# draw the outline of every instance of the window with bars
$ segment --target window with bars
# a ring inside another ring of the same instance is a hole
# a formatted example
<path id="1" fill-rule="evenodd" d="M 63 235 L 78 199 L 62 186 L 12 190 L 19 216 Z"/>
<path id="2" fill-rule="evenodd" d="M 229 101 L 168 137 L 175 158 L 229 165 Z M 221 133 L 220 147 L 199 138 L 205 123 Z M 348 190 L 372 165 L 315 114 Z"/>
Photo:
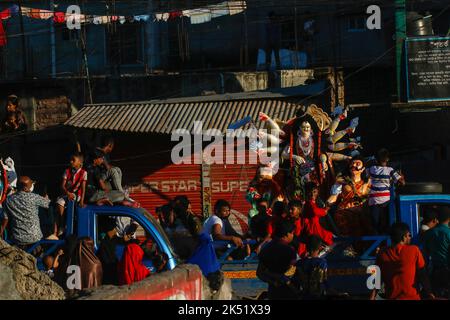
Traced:
<path id="1" fill-rule="evenodd" d="M 143 62 L 142 42 L 143 32 L 141 24 L 135 23 L 137 24 L 131 24 L 117 25 L 114 31 L 107 31 L 107 40 L 109 51 L 108 60 L 110 64 L 130 65 L 135 64 L 139 64 Z"/>

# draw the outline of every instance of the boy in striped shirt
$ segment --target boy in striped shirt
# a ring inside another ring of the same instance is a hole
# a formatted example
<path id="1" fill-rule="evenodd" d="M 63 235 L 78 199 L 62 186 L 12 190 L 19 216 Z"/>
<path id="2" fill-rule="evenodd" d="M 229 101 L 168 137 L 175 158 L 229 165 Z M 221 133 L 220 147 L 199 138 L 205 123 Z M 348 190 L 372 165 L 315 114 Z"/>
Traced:
<path id="1" fill-rule="evenodd" d="M 84 159 L 83 155 L 79 153 L 76 153 L 71 156 L 70 165 L 64 172 L 61 187 L 64 195 L 58 198 L 56 208 L 58 213 L 57 216 L 57 221 L 55 225 L 55 235 L 59 236 L 63 232 L 64 226 L 64 210 L 68 201 L 75 201 L 82 207 L 84 208 L 87 178 L 87 171 L 82 168 Z"/>
<path id="2" fill-rule="evenodd" d="M 390 190 L 393 183 L 404 185 L 405 183 L 404 177 L 397 172 L 391 167 L 388 166 L 389 158 L 389 152 L 385 148 L 378 151 L 376 159 L 377 160 L 377 164 L 370 167 L 365 171 L 370 180 L 369 187 L 369 200 L 368 202 L 374 226 L 378 233 L 382 233 L 388 225 L 388 214 L 390 199 Z"/>

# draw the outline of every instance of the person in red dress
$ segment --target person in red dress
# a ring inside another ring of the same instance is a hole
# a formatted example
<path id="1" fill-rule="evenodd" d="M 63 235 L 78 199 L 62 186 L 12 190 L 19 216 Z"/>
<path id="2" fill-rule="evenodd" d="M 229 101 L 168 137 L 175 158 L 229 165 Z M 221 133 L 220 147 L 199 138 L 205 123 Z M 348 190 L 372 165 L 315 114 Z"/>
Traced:
<path id="1" fill-rule="evenodd" d="M 325 244 L 329 246 L 333 244 L 333 234 L 321 226 L 319 219 L 327 215 L 329 207 L 322 208 L 318 206 L 317 202 L 319 193 L 319 189 L 317 185 L 311 182 L 306 185 L 306 193 L 307 199 L 304 206 L 302 221 L 304 235 L 307 237 L 311 235 L 317 235 L 322 239 Z"/>
<path id="2" fill-rule="evenodd" d="M 286 218 L 293 223 L 295 227 L 294 232 L 294 238 L 292 242 L 292 245 L 296 250 L 299 256 L 302 256 L 306 251 L 306 237 L 303 237 L 303 223 L 302 219 L 303 203 L 298 200 L 293 200 L 289 202 L 289 216 Z"/>
<path id="3" fill-rule="evenodd" d="M 119 285 L 131 284 L 142 280 L 150 275 L 150 272 L 143 263 L 142 261 L 144 257 L 144 252 L 140 246 L 135 243 L 129 243 L 125 248 L 124 253 L 121 260 L 118 265 L 118 275 Z"/>

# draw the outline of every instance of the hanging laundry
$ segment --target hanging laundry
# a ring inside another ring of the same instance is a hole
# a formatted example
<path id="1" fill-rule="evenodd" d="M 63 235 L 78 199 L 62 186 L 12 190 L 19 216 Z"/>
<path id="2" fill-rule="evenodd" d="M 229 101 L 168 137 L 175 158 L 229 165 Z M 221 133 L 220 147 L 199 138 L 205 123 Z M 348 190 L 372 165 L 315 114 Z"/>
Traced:
<path id="1" fill-rule="evenodd" d="M 85 23 L 86 21 L 86 15 L 82 14 L 70 14 L 66 15 L 66 20 L 69 21 L 75 21 L 81 23 Z"/>
<path id="2" fill-rule="evenodd" d="M 98 25 L 102 23 L 102 16 L 94 16 L 93 23 L 93 24 Z"/>
<path id="3" fill-rule="evenodd" d="M 13 15 L 18 14 L 20 9 L 18 5 L 13 5 L 8 9 L 10 9 L 11 15 Z"/>
<path id="4" fill-rule="evenodd" d="M 190 18 L 191 15 L 193 10 L 183 10 L 182 13 L 183 16 Z"/>
<path id="5" fill-rule="evenodd" d="M 0 12 L 0 19 L 3 20 L 9 19 L 11 17 L 11 13 L 10 9 L 6 9 Z"/>
<path id="6" fill-rule="evenodd" d="M 120 16 L 119 18 L 119 22 L 122 24 L 124 24 L 126 21 L 126 17 L 124 16 Z"/>
<path id="7" fill-rule="evenodd" d="M 86 23 L 87 21 L 87 16 L 83 14 L 81 14 L 79 15 L 80 23 Z"/>
<path id="8" fill-rule="evenodd" d="M 5 31 L 3 27 L 3 23 L 1 19 L 0 20 L 0 47 L 2 47 L 6 45 L 7 43 L 7 37 Z"/>
<path id="9" fill-rule="evenodd" d="M 170 16 L 170 14 L 168 13 L 163 13 L 162 20 L 164 21 L 168 21 L 168 20 Z"/>
<path id="10" fill-rule="evenodd" d="M 230 15 L 233 15 L 238 14 L 242 12 L 247 8 L 246 3 L 246 1 L 228 1 L 229 11 L 230 11 Z"/>
<path id="11" fill-rule="evenodd" d="M 31 17 L 32 8 L 26 7 L 22 7 L 21 10 L 22 15 L 24 16 Z"/>
<path id="12" fill-rule="evenodd" d="M 101 16 L 101 23 L 104 24 L 108 24 L 110 22 L 110 18 L 107 16 Z"/>
<path id="13" fill-rule="evenodd" d="M 170 20 L 178 18 L 183 16 L 182 12 L 181 11 L 177 11 L 175 12 L 170 12 L 169 14 L 169 18 Z"/>
<path id="14" fill-rule="evenodd" d="M 46 10 L 41 10 L 40 13 L 40 19 L 48 20 L 49 19 L 53 17 L 54 15 L 54 13 L 50 11 Z"/>
<path id="15" fill-rule="evenodd" d="M 211 21 L 211 11 L 208 9 L 195 9 L 197 10 L 192 10 L 190 17 L 190 20 L 191 24 L 198 24 L 205 23 Z"/>
<path id="16" fill-rule="evenodd" d="M 111 21 L 114 22 L 118 21 L 119 17 L 117 16 L 111 16 Z"/>
<path id="17" fill-rule="evenodd" d="M 40 19 L 40 15 L 41 9 L 33 9 L 35 8 L 31 9 L 31 12 L 30 17 L 36 19 Z"/>
<path id="18" fill-rule="evenodd" d="M 65 13 L 61 12 L 55 12 L 54 14 L 54 18 L 53 18 L 55 23 L 60 24 L 64 23 L 66 20 Z"/>
<path id="19" fill-rule="evenodd" d="M 143 21 L 145 22 L 149 20 L 150 18 L 150 16 L 148 15 L 137 15 L 139 16 L 134 16 L 135 21 Z"/>
<path id="20" fill-rule="evenodd" d="M 215 5 L 207 6 L 210 8 L 211 12 L 211 18 L 215 18 L 227 15 L 230 15 L 230 11 L 229 9 L 228 2 L 227 1 Z"/>
<path id="21" fill-rule="evenodd" d="M 94 16 L 90 15 L 85 15 L 85 23 L 88 24 L 92 24 L 94 19 Z"/>
<path id="22" fill-rule="evenodd" d="M 155 21 L 162 21 L 163 14 L 161 13 L 156 13 L 155 16 Z"/>
<path id="23" fill-rule="evenodd" d="M 133 16 L 127 16 L 126 18 L 127 22 L 133 23 L 135 21 Z"/>

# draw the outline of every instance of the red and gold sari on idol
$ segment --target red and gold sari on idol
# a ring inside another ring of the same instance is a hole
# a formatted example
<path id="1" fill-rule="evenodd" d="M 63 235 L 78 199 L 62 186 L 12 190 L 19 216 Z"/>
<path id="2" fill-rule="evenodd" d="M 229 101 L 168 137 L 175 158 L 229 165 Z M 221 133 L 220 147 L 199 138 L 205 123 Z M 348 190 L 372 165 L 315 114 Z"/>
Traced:
<path id="1" fill-rule="evenodd" d="M 338 201 L 338 208 L 334 215 L 334 220 L 342 236 L 354 236 L 356 237 L 371 234 L 373 230 L 372 229 L 371 222 L 366 201 L 368 193 L 368 185 L 362 180 L 356 183 L 355 183 L 348 177 L 342 187 L 342 192 L 339 196 Z"/>

